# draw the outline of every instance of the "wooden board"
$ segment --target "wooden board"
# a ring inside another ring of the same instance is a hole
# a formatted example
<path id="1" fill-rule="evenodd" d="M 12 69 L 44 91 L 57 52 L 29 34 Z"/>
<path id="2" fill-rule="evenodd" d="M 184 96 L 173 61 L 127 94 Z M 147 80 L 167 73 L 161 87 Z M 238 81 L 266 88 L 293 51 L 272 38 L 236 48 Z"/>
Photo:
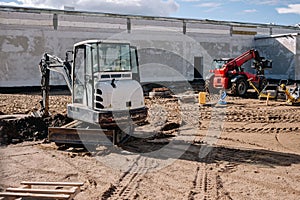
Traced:
<path id="1" fill-rule="evenodd" d="M 32 182 L 25 181 L 21 182 L 22 187 L 17 188 L 7 188 L 5 192 L 0 192 L 0 199 L 10 200 L 14 200 L 18 198 L 26 198 L 42 200 L 55 200 L 70 200 L 74 198 L 80 191 L 80 187 L 85 183 L 79 182 Z M 53 187 L 53 189 L 48 189 L 48 186 L 49 187 Z M 32 188 L 33 186 L 37 187 L 41 187 L 39 188 Z M 44 186 L 46 186 L 47 188 L 40 188 Z M 65 188 L 65 187 L 69 187 L 70 188 Z"/>
<path id="2" fill-rule="evenodd" d="M 25 193 L 19 192 L 21 193 L 15 192 L 1 192 L 0 195 L 0 197 L 11 197 L 10 199 L 14 198 L 25 197 L 29 197 L 39 199 L 55 199 L 66 200 L 70 199 L 70 195 L 62 194 L 41 194 L 29 193 Z"/>
<path id="3" fill-rule="evenodd" d="M 40 185 L 41 187 L 41 185 L 52 186 L 76 186 L 80 187 L 78 186 L 83 186 L 84 183 L 80 182 L 35 182 L 23 181 L 22 180 L 21 185 L 31 185 L 29 186 L 38 185 L 36 186 Z"/>

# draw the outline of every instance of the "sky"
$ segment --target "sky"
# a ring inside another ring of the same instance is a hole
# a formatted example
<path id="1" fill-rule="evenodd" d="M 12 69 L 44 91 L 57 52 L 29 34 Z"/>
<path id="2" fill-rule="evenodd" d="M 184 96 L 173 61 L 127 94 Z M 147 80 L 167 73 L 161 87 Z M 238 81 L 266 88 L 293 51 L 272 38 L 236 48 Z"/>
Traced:
<path id="1" fill-rule="evenodd" d="M 0 0 L 0 5 L 45 8 L 64 9 L 65 6 L 70 7 L 74 7 L 75 10 L 82 11 L 92 11 L 109 13 L 124 14 L 155 16 L 172 17 L 198 19 L 204 19 L 226 21 L 267 24 L 286 25 L 296 26 L 300 24 L 300 0 L 226 0 L 159 0 L 61 0 L 57 1 L 49 0 Z"/>

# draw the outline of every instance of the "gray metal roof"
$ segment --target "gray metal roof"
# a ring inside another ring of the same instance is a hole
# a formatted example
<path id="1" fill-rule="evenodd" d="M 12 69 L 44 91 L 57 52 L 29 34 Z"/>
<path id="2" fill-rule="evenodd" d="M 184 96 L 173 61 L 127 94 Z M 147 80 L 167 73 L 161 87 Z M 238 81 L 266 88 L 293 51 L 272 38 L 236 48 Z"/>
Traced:
<path id="1" fill-rule="evenodd" d="M 173 17 L 146 16 L 138 15 L 121 14 L 107 13 L 100 12 L 82 11 L 64 10 L 56 9 L 36 8 L 22 7 L 10 6 L 6 6 L 0 5 L 0 11 L 18 12 L 37 13 L 50 13 L 63 14 L 74 15 L 87 16 L 110 17 L 121 18 L 138 19 L 149 20 L 168 21 L 173 22 L 192 23 L 196 23 L 209 24 L 235 26 L 247 27 L 251 27 L 256 28 L 256 27 L 269 28 L 274 27 L 279 28 L 281 27 L 300 31 L 300 27 L 294 26 L 279 25 L 273 24 L 250 23 L 241 22 L 227 21 L 221 21 L 206 19 L 179 18 Z"/>

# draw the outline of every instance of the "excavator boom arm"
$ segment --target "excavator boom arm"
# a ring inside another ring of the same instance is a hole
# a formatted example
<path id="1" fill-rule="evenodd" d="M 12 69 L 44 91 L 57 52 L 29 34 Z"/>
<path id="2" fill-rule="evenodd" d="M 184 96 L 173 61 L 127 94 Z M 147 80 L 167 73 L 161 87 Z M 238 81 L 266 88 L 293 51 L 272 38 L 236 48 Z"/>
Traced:
<path id="1" fill-rule="evenodd" d="M 40 62 L 40 69 L 42 73 L 45 69 L 45 68 L 51 71 L 54 71 L 59 73 L 62 74 L 71 93 L 72 93 L 72 89 L 71 72 L 71 67 L 69 62 L 68 61 L 64 61 L 58 57 L 47 53 L 46 52 Z"/>
<path id="2" fill-rule="evenodd" d="M 50 71 L 54 71 L 59 73 L 63 75 L 64 78 L 71 93 L 72 93 L 72 87 L 71 70 L 71 66 L 69 62 L 68 61 L 64 61 L 56 56 L 46 53 L 45 53 L 39 64 L 40 71 L 42 75 L 41 82 L 42 96 L 43 98 L 41 102 L 41 107 L 42 105 L 41 111 L 41 115 L 46 116 L 50 115 L 49 114 L 49 100 L 50 80 Z"/>

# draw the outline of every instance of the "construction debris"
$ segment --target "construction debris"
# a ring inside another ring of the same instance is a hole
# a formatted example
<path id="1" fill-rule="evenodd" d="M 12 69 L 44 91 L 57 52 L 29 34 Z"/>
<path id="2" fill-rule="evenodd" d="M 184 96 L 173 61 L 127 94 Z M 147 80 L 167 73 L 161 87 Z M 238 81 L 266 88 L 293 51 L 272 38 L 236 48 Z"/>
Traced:
<path id="1" fill-rule="evenodd" d="M 171 92 L 168 88 L 162 87 L 164 88 L 153 88 L 151 93 L 150 91 L 149 93 L 149 97 L 152 98 L 159 97 L 166 98 L 171 96 Z"/>

